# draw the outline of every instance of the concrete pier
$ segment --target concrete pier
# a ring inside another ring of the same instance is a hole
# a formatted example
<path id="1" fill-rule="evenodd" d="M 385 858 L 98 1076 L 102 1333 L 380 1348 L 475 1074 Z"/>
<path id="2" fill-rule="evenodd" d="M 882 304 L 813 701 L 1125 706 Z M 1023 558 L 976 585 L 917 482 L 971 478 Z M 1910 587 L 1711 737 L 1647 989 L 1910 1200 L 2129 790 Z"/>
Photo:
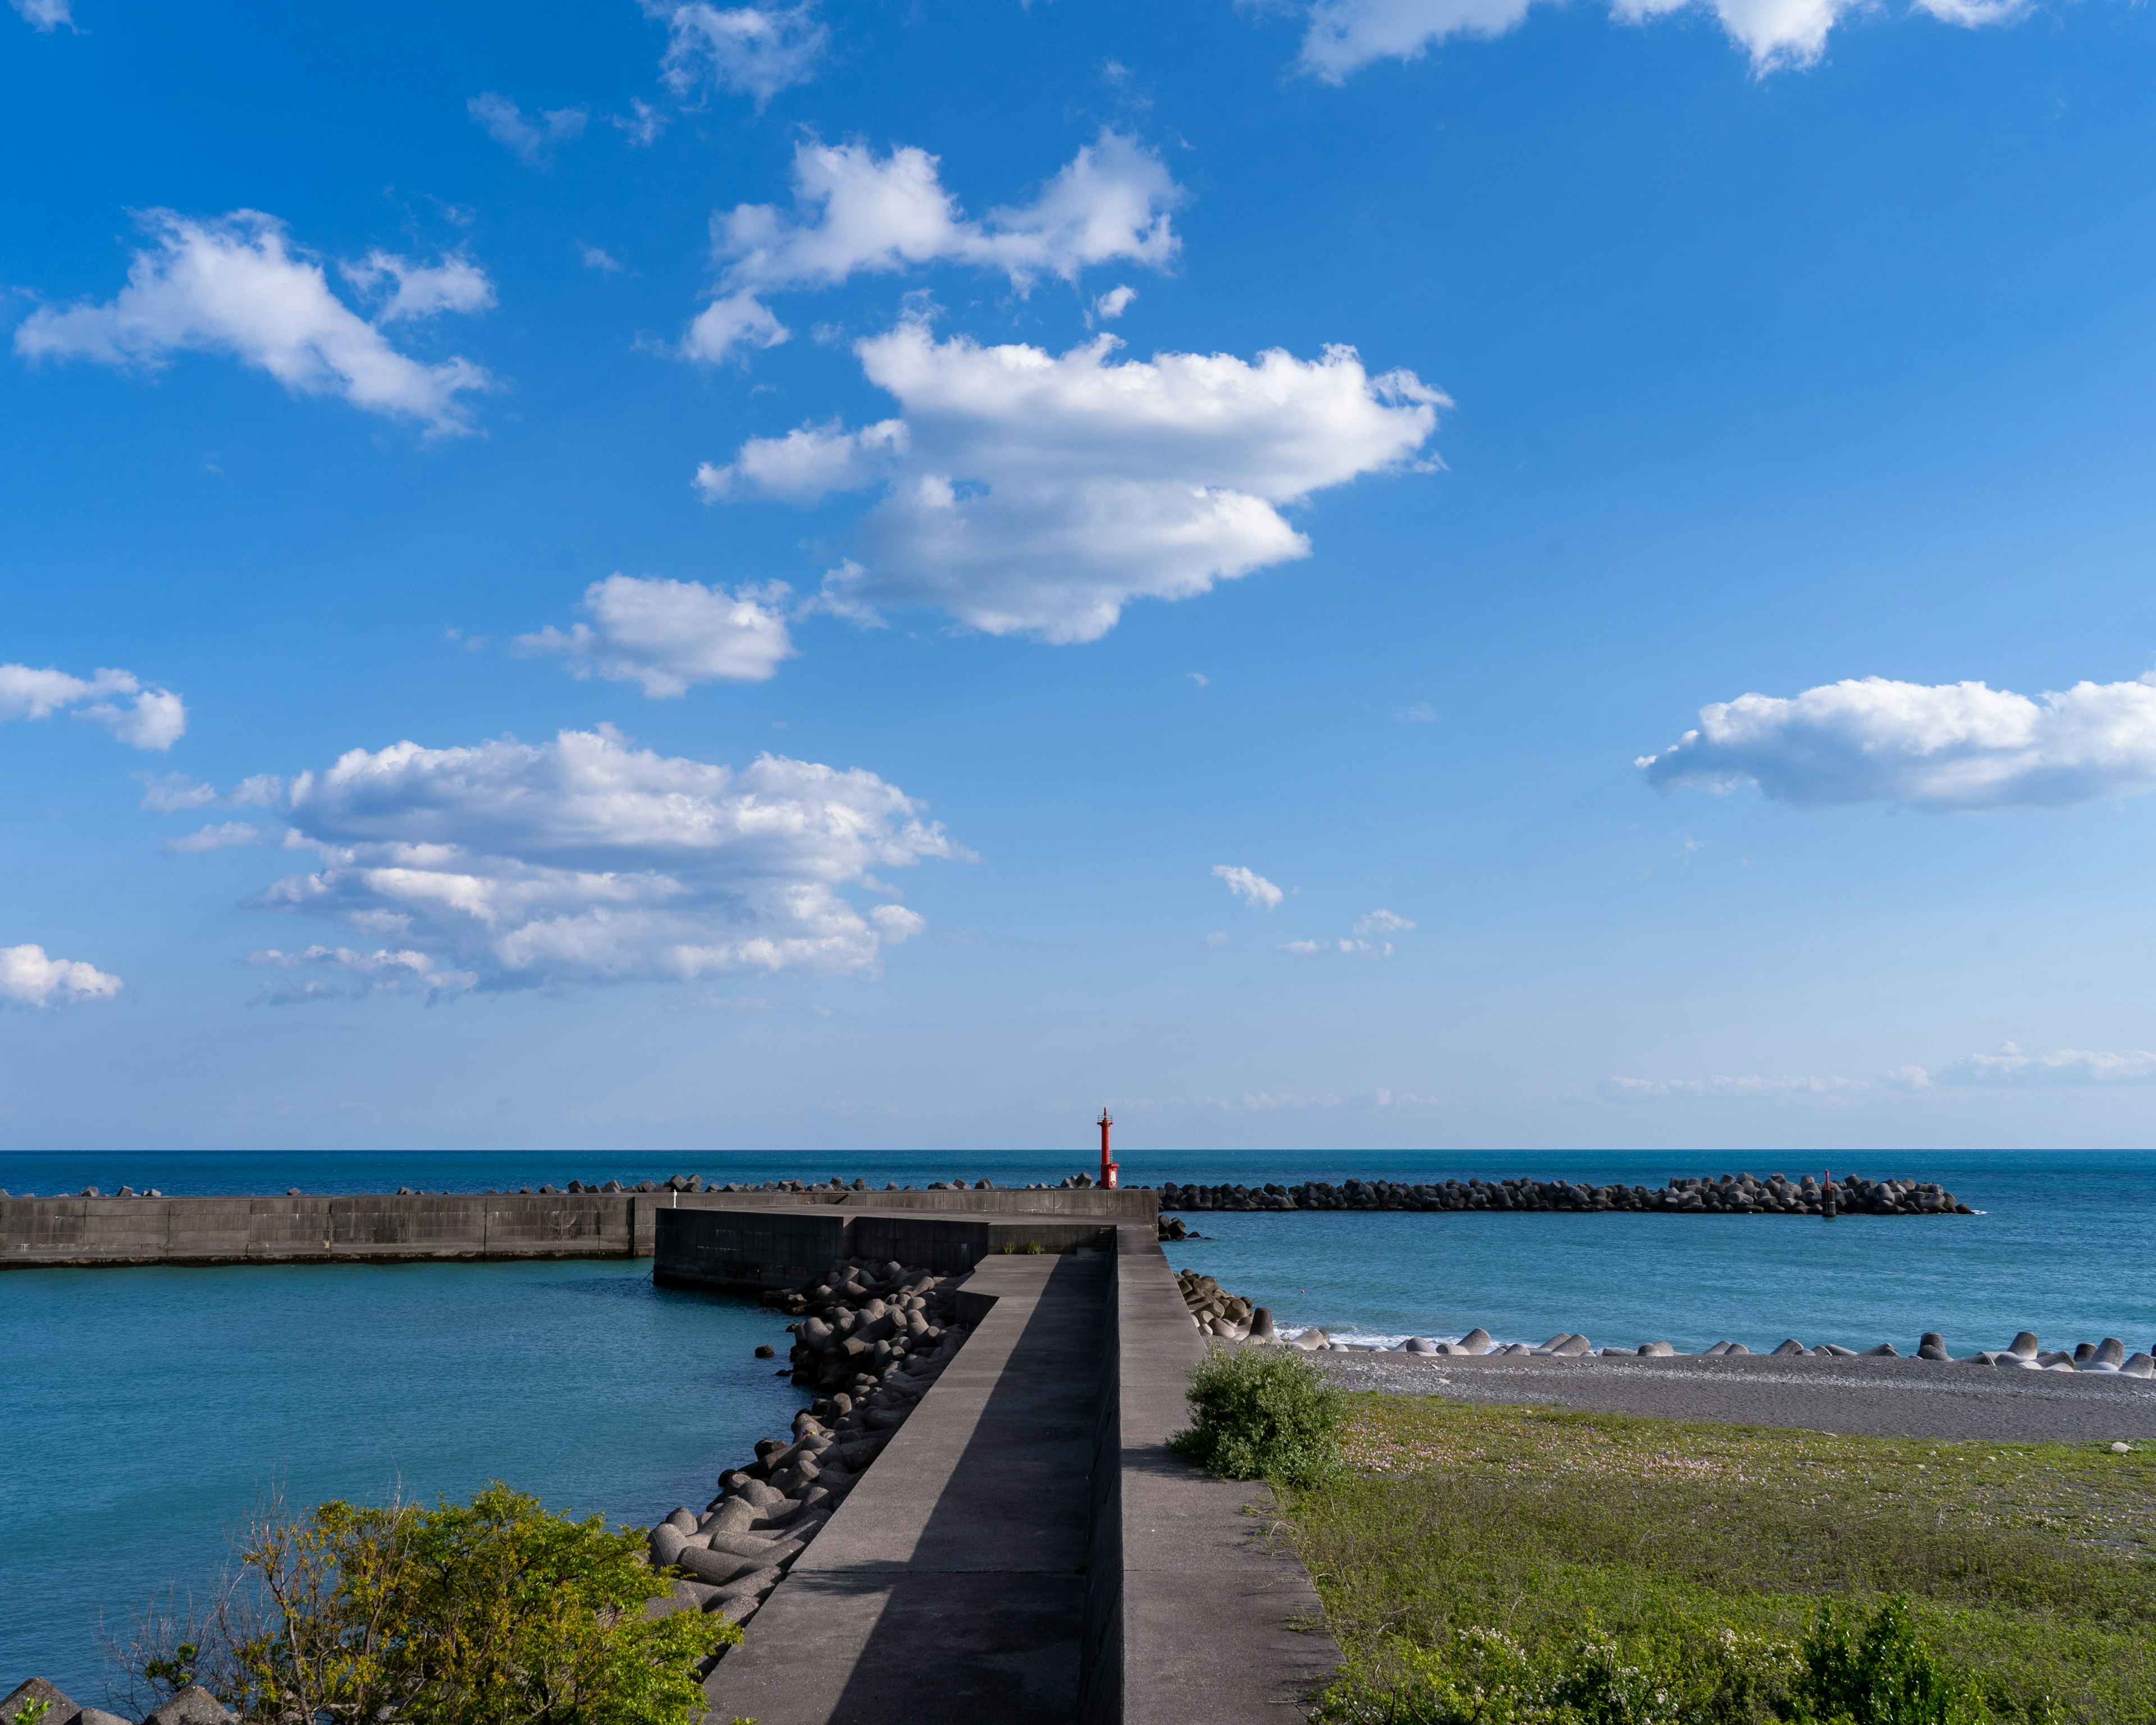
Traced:
<path id="1" fill-rule="evenodd" d="M 1171 1454 L 1166 1440 L 1188 1420 L 1183 1388 L 1203 1350 L 1149 1222 L 1096 1227 L 1095 1242 L 1060 1253 L 988 1255 L 963 1285 L 974 1332 L 706 1683 L 709 1725 L 752 1717 L 763 1725 L 1246 1725 L 1252 1720 L 1296 1721 L 1338 1664 L 1314 1590 L 1297 1561 L 1265 1537 L 1271 1499 L 1263 1486 L 1217 1481 Z M 661 1224 L 661 1260 L 671 1237 L 711 1236 L 710 1219 Z"/>

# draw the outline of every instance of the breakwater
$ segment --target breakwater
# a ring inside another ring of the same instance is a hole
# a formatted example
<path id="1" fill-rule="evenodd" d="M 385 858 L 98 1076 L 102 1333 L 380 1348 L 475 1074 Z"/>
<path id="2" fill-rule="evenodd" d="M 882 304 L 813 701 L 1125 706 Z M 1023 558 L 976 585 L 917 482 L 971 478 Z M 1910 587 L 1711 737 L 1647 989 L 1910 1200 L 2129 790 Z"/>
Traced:
<path id="1" fill-rule="evenodd" d="M 693 1174 L 626 1186 L 617 1181 L 477 1194 L 401 1190 L 393 1194 L 173 1197 L 151 1192 L 43 1197 L 0 1195 L 0 1269 L 168 1265 L 651 1256 L 660 1215 L 680 1210 L 721 1208 L 764 1215 L 853 1215 L 870 1209 L 896 1214 L 962 1209 L 970 1214 L 1152 1217 L 1157 1200 L 1151 1192 L 1101 1190 L 1088 1183 L 1055 1188 L 996 1188 L 937 1182 L 924 1189 L 870 1189 L 865 1181 L 708 1184 Z M 976 1255 L 993 1231 L 984 1224 L 954 1224 Z M 801 1266 L 810 1269 L 842 1254 L 818 1245 Z"/>
<path id="2" fill-rule="evenodd" d="M 852 1260 L 834 1261 L 812 1288 L 766 1297 L 767 1303 L 813 1314 L 795 1325 L 791 1363 L 794 1382 L 824 1391 L 812 1406 L 794 1417 L 791 1437 L 757 1441 L 753 1460 L 718 1476 L 719 1492 L 700 1515 L 682 1506 L 650 1530 L 649 1548 L 654 1564 L 682 1572 L 654 1614 L 700 1609 L 744 1623 L 764 1603 L 963 1344 L 968 1328 L 956 1318 L 957 1297 L 944 1279 L 917 1266 Z M 706 1677 L 725 1652 L 721 1648 L 703 1668 Z"/>
<path id="3" fill-rule="evenodd" d="M 1271 1182 L 1259 1187 L 1165 1183 L 1158 1190 L 1163 1212 L 1371 1211 L 1600 1211 L 1675 1214 L 1939 1215 L 1974 1213 L 1937 1183 L 1847 1177 L 1837 1179 L 1804 1175 L 1794 1181 L 1777 1172 L 1763 1178 L 1748 1173 L 1725 1174 L 1717 1178 L 1676 1178 L 1659 1188 L 1517 1178 L 1416 1183 L 1351 1178 L 1338 1186 L 1322 1181 L 1292 1185 Z"/>

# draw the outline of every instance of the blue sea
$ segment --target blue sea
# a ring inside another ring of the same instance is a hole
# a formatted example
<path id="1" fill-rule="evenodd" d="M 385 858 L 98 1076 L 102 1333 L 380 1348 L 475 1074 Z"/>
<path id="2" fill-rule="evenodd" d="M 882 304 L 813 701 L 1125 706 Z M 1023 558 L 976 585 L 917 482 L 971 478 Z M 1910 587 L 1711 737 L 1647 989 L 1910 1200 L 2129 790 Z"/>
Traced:
<path id="1" fill-rule="evenodd" d="M 206 1594 L 228 1558 L 230 1536 L 264 1500 L 459 1497 L 501 1478 L 558 1507 L 638 1523 L 711 1496 L 716 1474 L 784 1428 L 803 1399 L 752 1348 L 788 1340 L 778 1317 L 742 1299 L 654 1289 L 646 1260 L 18 1271 L 0 1274 L 0 1348 L 6 1415 L 0 1427 L 0 1693 L 34 1673 L 92 1702 L 108 1697 L 102 1641 L 155 1599 Z M 1983 1214 L 1938 1219 L 1322 1213 L 1188 1217 L 1209 1238 L 1172 1245 L 1169 1256 L 1272 1308 L 1284 1327 L 1317 1324 L 1348 1340 L 1455 1336 L 1478 1323 L 1507 1340 L 1584 1330 L 1596 1344 L 1665 1339 L 1691 1349 L 1725 1337 L 1760 1350 L 1784 1338 L 1912 1348 L 1922 1330 L 1940 1330 L 1957 1352 L 2001 1344 L 2025 1327 L 2051 1343 L 2118 1336 L 2133 1348 L 2156 1346 L 2156 1153 L 1124 1153 L 1124 1183 L 1517 1175 L 1656 1184 L 1675 1175 L 1819 1171 L 1939 1180 Z M 0 1154 L 0 1189 L 42 1193 L 155 1186 L 168 1193 L 498 1189 L 699 1173 L 708 1181 L 842 1178 L 918 1185 L 960 1177 L 1017 1184 L 1087 1168 L 1084 1155 L 1029 1153 L 764 1154 L 112 1153 Z"/>

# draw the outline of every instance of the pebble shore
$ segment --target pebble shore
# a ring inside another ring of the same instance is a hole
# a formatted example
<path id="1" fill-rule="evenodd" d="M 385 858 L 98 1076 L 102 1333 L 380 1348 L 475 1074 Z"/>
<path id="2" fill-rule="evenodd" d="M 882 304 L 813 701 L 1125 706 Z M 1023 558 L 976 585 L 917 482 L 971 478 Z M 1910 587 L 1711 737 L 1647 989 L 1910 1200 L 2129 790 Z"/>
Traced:
<path id="1" fill-rule="evenodd" d="M 1853 1177 L 1826 1181 L 1807 1173 L 1794 1182 L 1778 1172 L 1761 1178 L 1748 1173 L 1724 1174 L 1717 1178 L 1676 1178 L 1657 1189 L 1523 1178 L 1414 1183 L 1351 1179 L 1338 1186 L 1322 1181 L 1296 1185 L 1194 1185 L 1168 1183 L 1159 1189 L 1162 1211 L 1287 1211 L 1291 1210 L 1626 1212 L 1685 1214 L 1939 1215 L 1975 1214 L 1937 1183 Z"/>

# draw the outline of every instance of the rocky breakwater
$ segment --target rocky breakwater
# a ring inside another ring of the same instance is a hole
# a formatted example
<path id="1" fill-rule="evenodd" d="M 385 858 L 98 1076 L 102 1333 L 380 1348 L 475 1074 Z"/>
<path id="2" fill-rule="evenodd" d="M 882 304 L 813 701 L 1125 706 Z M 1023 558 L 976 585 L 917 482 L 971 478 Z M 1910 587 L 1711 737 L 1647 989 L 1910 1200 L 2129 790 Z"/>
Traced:
<path id="1" fill-rule="evenodd" d="M 753 1463 L 720 1476 L 718 1493 L 701 1515 L 678 1507 L 650 1532 L 653 1563 L 678 1572 L 671 1595 L 652 1602 L 652 1615 L 701 1609 L 744 1623 L 762 1604 L 963 1345 L 968 1328 L 956 1321 L 949 1280 L 901 1263 L 849 1260 L 834 1263 L 824 1278 L 808 1288 L 767 1292 L 762 1301 L 793 1317 L 793 1381 L 820 1392 L 817 1400 L 793 1420 L 792 1437 L 759 1440 Z"/>
<path id="2" fill-rule="evenodd" d="M 1225 1293 L 1214 1278 L 1190 1271 L 1178 1273 L 1177 1284 L 1195 1327 L 1204 1335 L 1222 1340 L 1251 1340 L 1267 1343 L 1276 1339 L 1270 1309 L 1254 1306 L 1246 1298 Z"/>
<path id="3" fill-rule="evenodd" d="M 2079 1344 L 2071 1350 L 2042 1351 L 2036 1335 L 2025 1330 L 2005 1348 L 1953 1357 L 1938 1332 L 1923 1332 L 1912 1354 L 1904 1355 L 1890 1342 L 1861 1350 L 1831 1343 L 1809 1347 L 1793 1337 L 1784 1341 L 1763 1358 L 1911 1358 L 1942 1363 L 2111 1373 L 2140 1378 L 2156 1378 L 2156 1357 L 2148 1351 L 2128 1354 L 2123 1343 L 2115 1337 Z M 1311 1352 L 1391 1353 L 1446 1358 L 1716 1358 L 1753 1356 L 1753 1350 L 1743 1343 L 1723 1339 L 1695 1353 L 1683 1353 L 1667 1342 L 1596 1348 L 1584 1333 L 1559 1332 L 1540 1344 L 1498 1342 L 1479 1326 L 1456 1340 L 1435 1340 L 1416 1335 L 1395 1346 L 1337 1342 L 1322 1329 L 1306 1329 L 1284 1338 L 1287 1344 Z"/>
<path id="4" fill-rule="evenodd" d="M 1973 1210 L 1936 1183 L 1857 1178 L 1824 1179 L 1807 1173 L 1794 1182 L 1778 1172 L 1762 1178 L 1748 1173 L 1724 1174 L 1716 1178 L 1677 1178 L 1660 1188 L 1517 1178 L 1418 1183 L 1351 1179 L 1338 1187 L 1323 1180 L 1296 1185 L 1199 1185 L 1166 1183 L 1160 1189 L 1161 1210 L 1259 1212 L 1302 1210 L 1600 1212 L 1833 1216 L 1838 1214 L 1916 1215 L 1972 1214 Z"/>

